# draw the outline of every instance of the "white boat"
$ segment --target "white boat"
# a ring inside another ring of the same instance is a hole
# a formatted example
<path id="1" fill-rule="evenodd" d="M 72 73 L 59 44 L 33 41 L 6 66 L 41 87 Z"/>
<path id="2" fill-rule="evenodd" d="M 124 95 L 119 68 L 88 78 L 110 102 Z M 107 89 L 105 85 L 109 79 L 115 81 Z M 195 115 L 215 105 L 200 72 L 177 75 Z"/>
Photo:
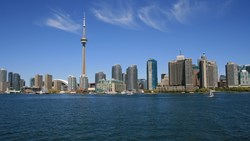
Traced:
<path id="1" fill-rule="evenodd" d="M 209 97 L 214 97 L 214 93 L 215 91 L 214 90 L 210 90 L 208 98 Z"/>

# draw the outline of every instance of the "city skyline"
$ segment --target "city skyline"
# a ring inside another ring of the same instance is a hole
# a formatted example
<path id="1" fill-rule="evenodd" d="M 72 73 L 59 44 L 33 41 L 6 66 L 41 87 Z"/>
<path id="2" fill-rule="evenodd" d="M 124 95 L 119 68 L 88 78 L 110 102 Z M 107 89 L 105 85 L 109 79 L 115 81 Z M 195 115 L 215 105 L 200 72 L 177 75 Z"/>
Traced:
<path id="1" fill-rule="evenodd" d="M 161 73 L 168 73 L 168 62 L 174 59 L 180 49 L 184 52 L 185 56 L 193 59 L 193 64 L 197 65 L 197 61 L 204 51 L 210 60 L 215 60 L 218 66 L 219 74 L 225 74 L 225 64 L 230 61 L 240 64 L 248 64 L 249 62 L 246 58 L 249 45 L 249 35 L 250 31 L 247 27 L 250 23 L 247 5 L 248 1 L 242 1 L 226 0 L 218 2 L 180 0 L 168 2 L 155 1 L 154 3 L 147 1 L 135 1 L 131 2 L 125 1 L 113 2 L 102 1 L 100 5 L 97 0 L 92 2 L 86 1 L 70 3 L 69 1 L 52 2 L 47 1 L 37 4 L 28 0 L 24 2 L 17 1 L 13 2 L 5 1 L 1 1 L 0 12 L 2 20 L 0 28 L 2 32 L 0 34 L 1 38 L 0 47 L 3 53 L 0 57 L 1 63 L 0 67 L 8 70 L 8 72 L 18 72 L 26 82 L 27 85 L 30 78 L 37 74 L 44 75 L 48 73 L 53 75 L 53 78 L 66 80 L 69 75 L 79 77 L 81 73 L 81 44 L 78 42 L 81 37 L 81 27 L 84 10 L 86 14 L 88 27 L 87 31 L 88 41 L 86 65 L 88 66 L 87 73 L 89 78 L 89 82 L 94 82 L 95 77 L 95 73 L 102 71 L 107 75 L 107 79 L 111 79 L 110 68 L 116 64 L 120 64 L 123 69 L 123 74 L 126 67 L 136 64 L 138 69 L 138 78 L 146 78 L 146 71 L 145 62 L 150 58 L 154 58 L 158 63 L 158 79 Z M 167 12 L 171 11 L 172 17 L 166 17 L 162 24 L 152 17 L 165 17 L 164 12 L 161 13 L 163 8 Z M 118 12 L 114 8 L 118 6 Z"/>

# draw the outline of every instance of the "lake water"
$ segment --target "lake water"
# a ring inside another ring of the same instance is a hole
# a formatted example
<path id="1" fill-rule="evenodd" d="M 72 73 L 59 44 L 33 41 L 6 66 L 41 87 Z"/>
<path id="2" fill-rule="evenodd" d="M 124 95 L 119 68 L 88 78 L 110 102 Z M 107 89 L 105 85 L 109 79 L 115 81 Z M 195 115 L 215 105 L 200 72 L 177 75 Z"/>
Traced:
<path id="1" fill-rule="evenodd" d="M 179 140 L 250 140 L 250 93 L 232 94 L 226 94 L 220 93 L 211 98 L 206 95 L 200 94 L 168 94 L 146 95 L 66 95 L 0 95 L 0 140 L 59 140 L 102 140 L 100 141 L 120 140 Z"/>

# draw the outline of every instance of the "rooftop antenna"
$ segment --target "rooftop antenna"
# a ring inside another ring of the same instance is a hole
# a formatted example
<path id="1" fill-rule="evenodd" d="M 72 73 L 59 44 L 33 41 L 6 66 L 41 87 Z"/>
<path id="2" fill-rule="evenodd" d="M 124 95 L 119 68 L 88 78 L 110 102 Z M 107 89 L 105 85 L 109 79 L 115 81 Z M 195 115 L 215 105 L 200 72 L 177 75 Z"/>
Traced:
<path id="1" fill-rule="evenodd" d="M 85 20 L 86 20 L 85 16 L 85 12 L 84 11 L 83 24 L 83 37 L 86 38 L 86 25 Z"/>

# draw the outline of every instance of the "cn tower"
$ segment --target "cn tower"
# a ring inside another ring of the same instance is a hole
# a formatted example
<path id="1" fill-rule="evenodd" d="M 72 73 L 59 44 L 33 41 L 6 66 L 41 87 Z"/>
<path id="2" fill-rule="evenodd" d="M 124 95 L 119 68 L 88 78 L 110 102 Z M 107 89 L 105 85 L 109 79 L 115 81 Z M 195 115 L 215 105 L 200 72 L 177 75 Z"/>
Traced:
<path id="1" fill-rule="evenodd" d="M 82 44 L 82 75 L 85 76 L 86 74 L 86 45 L 87 41 L 86 34 L 86 28 L 85 19 L 85 15 L 84 13 L 83 24 L 83 32 L 81 40 L 80 40 Z"/>

